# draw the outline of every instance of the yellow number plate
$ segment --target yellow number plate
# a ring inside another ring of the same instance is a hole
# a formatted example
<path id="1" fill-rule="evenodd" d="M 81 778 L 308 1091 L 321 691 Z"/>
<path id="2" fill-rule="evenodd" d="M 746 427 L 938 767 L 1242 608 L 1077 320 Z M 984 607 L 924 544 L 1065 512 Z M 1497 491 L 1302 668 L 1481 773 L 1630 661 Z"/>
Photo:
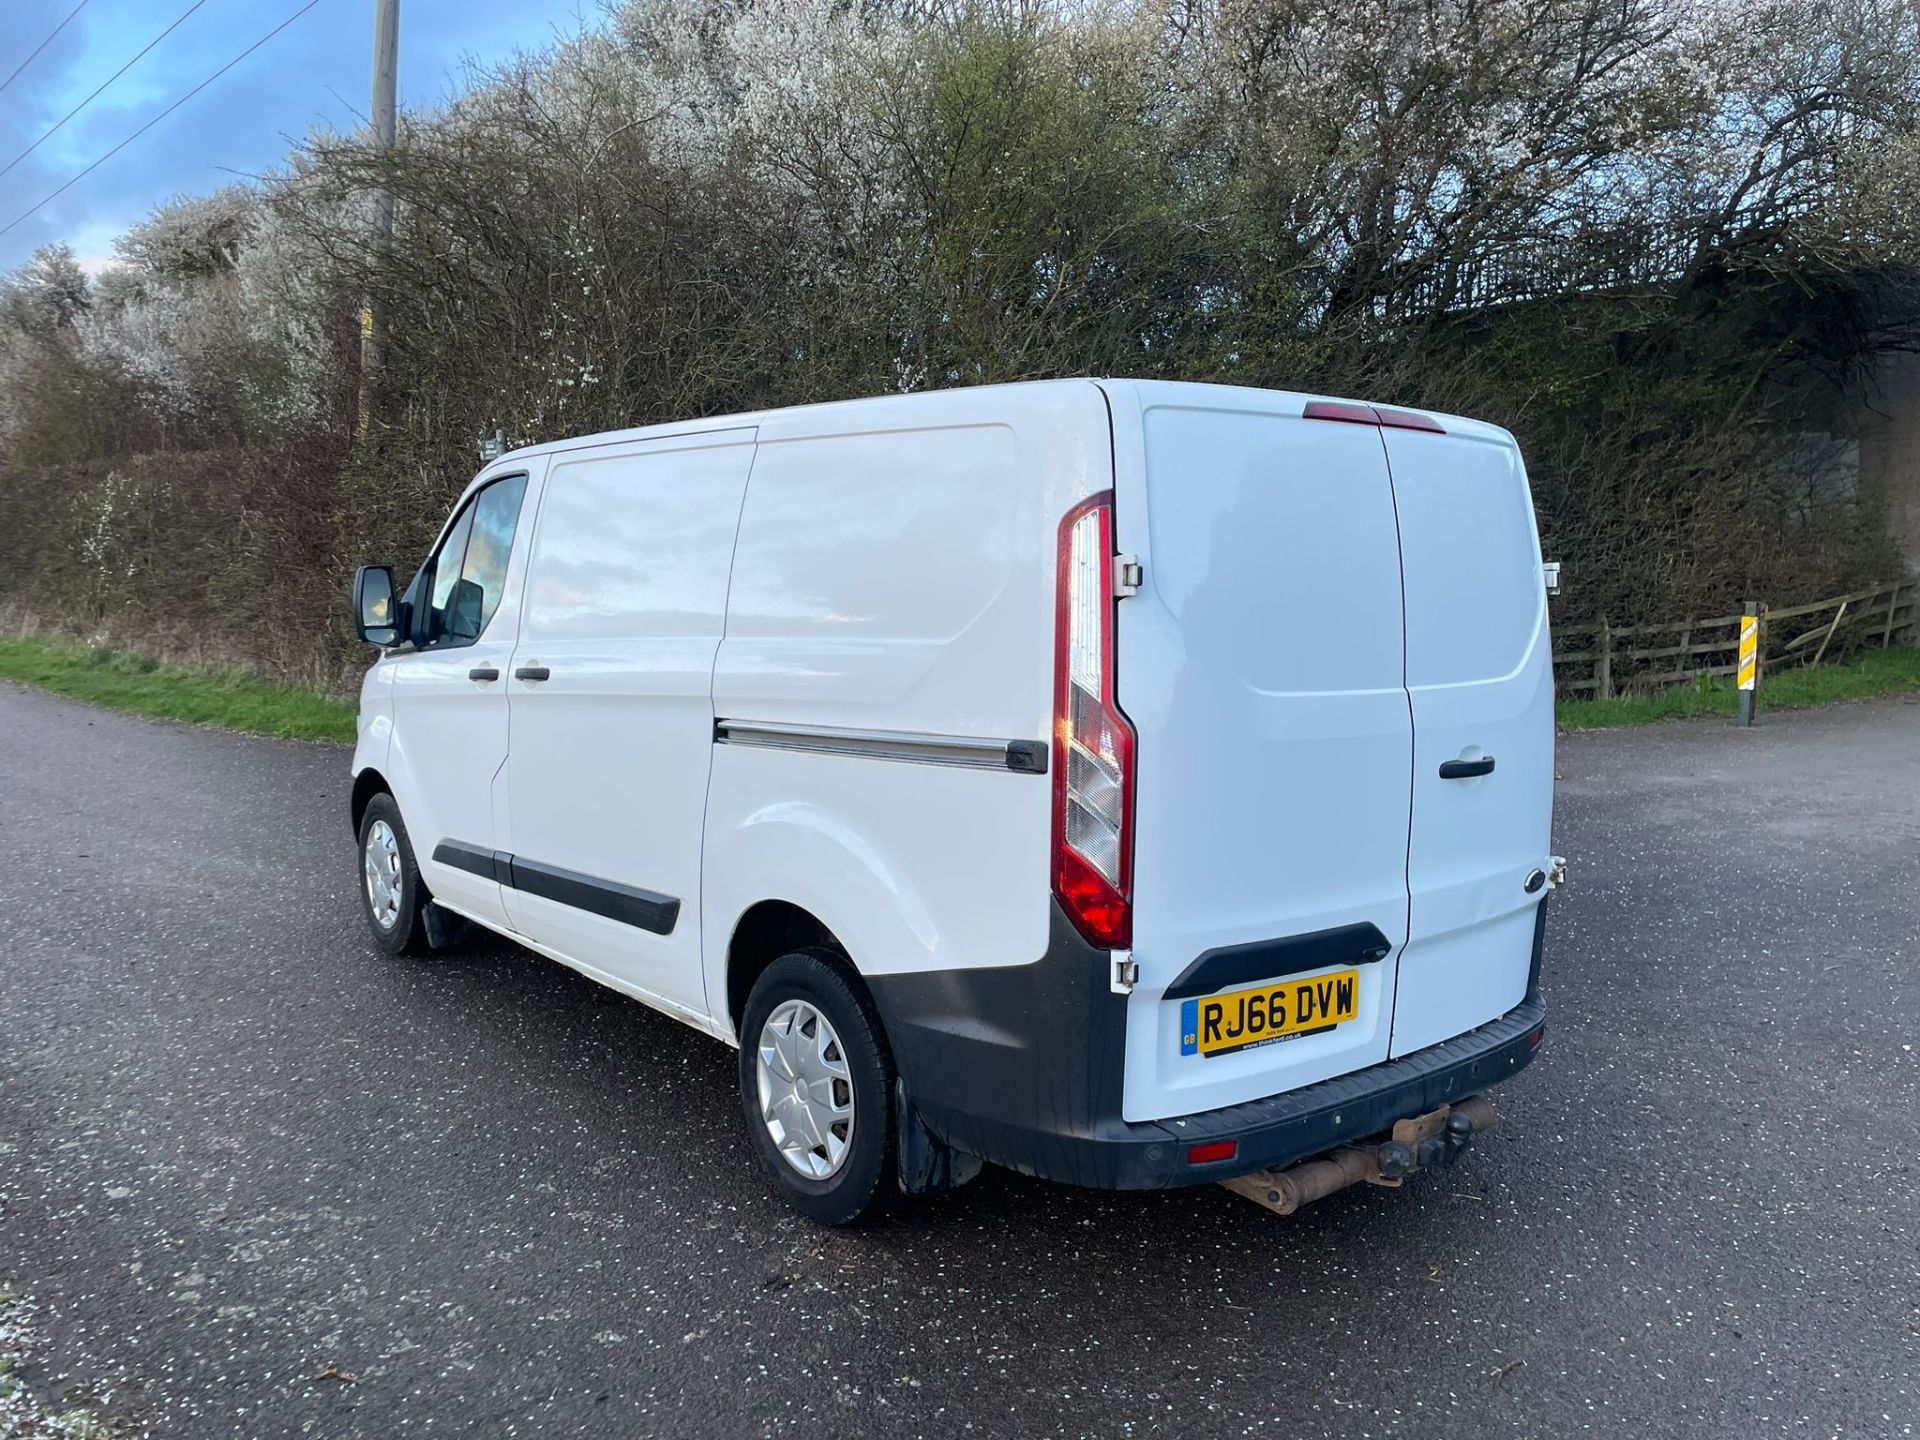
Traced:
<path id="1" fill-rule="evenodd" d="M 1352 969 L 1181 1002 L 1181 1055 L 1213 1056 L 1324 1031 L 1357 1016 L 1359 971 Z"/>

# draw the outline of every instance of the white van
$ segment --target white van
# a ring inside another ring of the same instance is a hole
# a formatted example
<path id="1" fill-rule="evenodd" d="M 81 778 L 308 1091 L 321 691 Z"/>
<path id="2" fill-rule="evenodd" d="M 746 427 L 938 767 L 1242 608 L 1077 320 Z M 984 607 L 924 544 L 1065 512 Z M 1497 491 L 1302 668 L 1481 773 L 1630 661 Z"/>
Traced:
<path id="1" fill-rule="evenodd" d="M 359 633 L 385 651 L 364 681 L 352 800 L 370 928 L 388 951 L 420 953 L 465 917 L 736 1046 L 747 1132 L 775 1187 L 802 1213 L 831 1224 L 968 1179 L 984 1161 L 1087 1187 L 1175 1187 L 1276 1170 L 1463 1098 L 1525 1066 L 1543 1034 L 1537 971 L 1551 874 L 1552 686 L 1545 592 L 1527 480 L 1511 435 L 1470 420 L 1239 387 L 1077 379 L 913 394 L 658 426 L 526 448 L 486 465 L 402 598 L 381 566 L 356 577 Z"/>

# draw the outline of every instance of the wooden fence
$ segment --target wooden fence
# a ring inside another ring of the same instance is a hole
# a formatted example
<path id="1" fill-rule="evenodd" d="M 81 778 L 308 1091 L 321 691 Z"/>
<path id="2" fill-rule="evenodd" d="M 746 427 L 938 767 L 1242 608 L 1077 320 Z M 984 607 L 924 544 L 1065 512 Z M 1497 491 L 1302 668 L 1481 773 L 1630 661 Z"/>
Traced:
<path id="1" fill-rule="evenodd" d="M 1741 615 L 1735 614 L 1668 622 L 1615 627 L 1608 623 L 1554 628 L 1556 686 L 1561 695 L 1607 699 L 1631 691 L 1650 691 L 1704 674 L 1717 676 L 1734 674 Z M 1762 684 L 1768 668 L 1842 658 L 1868 646 L 1916 642 L 1918 582 L 1906 580 L 1799 605 L 1762 611 L 1760 634 Z"/>

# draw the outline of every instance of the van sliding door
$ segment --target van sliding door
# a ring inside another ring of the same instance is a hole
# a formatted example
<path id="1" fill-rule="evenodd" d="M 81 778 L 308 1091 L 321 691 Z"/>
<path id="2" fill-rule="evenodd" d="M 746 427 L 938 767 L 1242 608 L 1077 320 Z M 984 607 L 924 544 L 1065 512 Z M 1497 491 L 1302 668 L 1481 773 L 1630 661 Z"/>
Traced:
<path id="1" fill-rule="evenodd" d="M 700 931 L 700 841 L 713 742 L 712 669 L 723 626 L 730 559 L 754 448 L 751 428 L 624 444 L 585 447 L 554 456 L 534 534 L 520 638 L 508 684 L 511 732 L 507 829 L 512 857 L 506 904 L 517 929 L 607 982 L 704 1023 L 707 1014 Z"/>

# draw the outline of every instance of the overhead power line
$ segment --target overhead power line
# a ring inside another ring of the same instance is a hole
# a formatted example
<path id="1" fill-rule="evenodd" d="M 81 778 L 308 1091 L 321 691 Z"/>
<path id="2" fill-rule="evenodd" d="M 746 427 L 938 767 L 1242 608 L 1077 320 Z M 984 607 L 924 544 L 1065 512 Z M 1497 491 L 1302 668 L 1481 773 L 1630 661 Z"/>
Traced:
<path id="1" fill-rule="evenodd" d="M 206 3 L 206 0 L 194 0 L 193 4 L 111 76 L 4 167 L 0 167 L 0 176 L 4 176 L 83 110 L 106 89 Z"/>
<path id="2" fill-rule="evenodd" d="M 0 81 L 0 92 L 4 92 L 13 82 L 71 21 L 85 7 L 89 0 L 81 0 L 55 28 L 20 64 L 4 81 Z"/>
<path id="3" fill-rule="evenodd" d="M 41 200 L 0 229 L 0 237 L 5 235 L 95 170 L 268 42 L 318 4 L 321 0 L 307 0 L 306 4 L 203 81 L 146 122 L 120 142 Z"/>

